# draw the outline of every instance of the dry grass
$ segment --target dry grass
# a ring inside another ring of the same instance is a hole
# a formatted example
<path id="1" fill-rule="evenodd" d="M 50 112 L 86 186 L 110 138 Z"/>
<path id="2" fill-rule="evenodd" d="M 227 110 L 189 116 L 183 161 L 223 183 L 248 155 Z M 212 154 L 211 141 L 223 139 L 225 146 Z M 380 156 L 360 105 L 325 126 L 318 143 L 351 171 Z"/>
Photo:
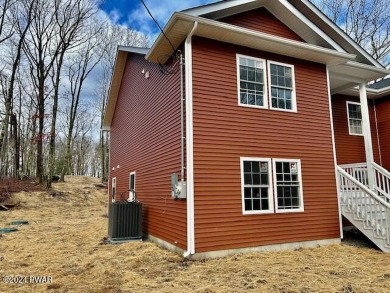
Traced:
<path id="1" fill-rule="evenodd" d="M 67 177 L 67 183 L 55 183 L 55 188 L 63 193 L 50 196 L 47 192 L 19 193 L 14 195 L 14 200 L 22 202 L 19 208 L 9 212 L 0 212 L 0 227 L 3 227 L 12 220 L 19 219 L 30 220 L 30 225 L 20 226 L 18 232 L 4 235 L 0 239 L 0 276 L 9 275 L 48 275 L 53 277 L 53 284 L 25 284 L 15 285 L 0 283 L 0 292 L 181 292 L 389 292 L 390 284 L 390 256 L 368 247 L 360 247 L 342 244 L 313 249 L 270 253 L 256 253 L 204 261 L 186 261 L 180 256 L 159 248 L 149 242 L 136 242 L 117 245 L 105 245 L 100 243 L 107 233 L 107 219 L 104 215 L 106 211 L 105 191 L 94 188 L 95 179 L 82 177 Z"/>

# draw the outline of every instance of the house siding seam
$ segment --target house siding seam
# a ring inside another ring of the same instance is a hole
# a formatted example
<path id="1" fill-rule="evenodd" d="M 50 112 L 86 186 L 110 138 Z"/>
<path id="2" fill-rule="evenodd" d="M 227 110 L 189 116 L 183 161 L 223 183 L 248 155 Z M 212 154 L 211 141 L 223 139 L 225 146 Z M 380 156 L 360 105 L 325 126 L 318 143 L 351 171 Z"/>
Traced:
<path id="1" fill-rule="evenodd" d="M 270 12 L 264 8 L 261 8 L 241 13 L 220 19 L 218 21 L 238 26 L 245 28 L 254 30 L 260 32 L 271 34 L 289 39 L 298 41 L 305 42 L 301 37 L 294 32 L 287 26 L 278 19 Z"/>
<path id="2" fill-rule="evenodd" d="M 382 98 L 375 101 L 376 110 L 377 114 L 377 123 L 379 136 L 380 140 L 379 139 L 382 161 L 382 166 L 390 171 L 390 96 L 388 97 Z"/>
<path id="3" fill-rule="evenodd" d="M 200 252 L 315 240 L 340 238 L 334 162 L 327 85 L 326 66 L 322 65 L 241 47 L 201 38 L 194 38 L 193 47 L 193 70 L 194 160 L 195 200 L 195 227 L 196 253 Z M 241 198 L 240 157 L 252 157 L 301 159 L 303 190 L 305 211 L 297 213 L 278 213 L 259 215 L 243 215 Z M 257 109 L 237 106 L 237 86 L 236 53 L 294 65 L 297 97 L 297 114 L 266 109 Z"/>
<path id="4" fill-rule="evenodd" d="M 186 200 L 171 200 L 171 174 L 175 172 L 180 174 L 181 163 L 180 150 L 180 71 L 170 75 L 165 75 L 160 72 L 158 65 L 147 62 L 142 55 L 129 54 L 111 126 L 110 177 L 117 177 L 117 200 L 121 200 L 120 194 L 124 192 L 127 200 L 129 185 L 129 173 L 136 171 L 136 198 L 143 203 L 143 228 L 145 233 L 152 235 L 183 249 L 187 248 L 186 225 Z M 142 74 L 142 70 L 149 71 L 150 75 L 149 80 Z"/>
<path id="5" fill-rule="evenodd" d="M 337 162 L 339 165 L 366 162 L 364 139 L 363 136 L 349 134 L 348 121 L 347 107 L 346 105 L 347 101 L 355 102 L 359 102 L 359 98 L 350 96 L 340 95 L 339 94 L 332 96 L 332 104 L 335 135 L 336 152 Z M 369 111 L 371 130 L 374 159 L 375 162 L 380 163 L 378 139 L 376 128 L 374 107 L 372 101 L 369 101 Z"/>

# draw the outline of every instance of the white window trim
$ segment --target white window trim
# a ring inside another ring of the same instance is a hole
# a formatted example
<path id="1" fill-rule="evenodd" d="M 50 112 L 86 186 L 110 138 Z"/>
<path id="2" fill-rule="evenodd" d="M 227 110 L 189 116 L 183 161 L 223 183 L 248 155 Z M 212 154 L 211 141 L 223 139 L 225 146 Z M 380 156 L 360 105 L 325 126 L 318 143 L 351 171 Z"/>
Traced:
<path id="1" fill-rule="evenodd" d="M 279 159 L 272 159 L 273 163 L 272 165 L 273 169 L 274 195 L 275 213 L 289 213 L 304 212 L 304 208 L 302 180 L 301 164 L 301 160 L 299 159 L 283 159 L 277 158 Z M 279 162 L 296 162 L 298 166 L 298 170 L 299 190 L 299 197 L 301 205 L 302 206 L 298 209 L 278 209 L 277 192 L 276 168 L 276 163 Z"/>
<path id="2" fill-rule="evenodd" d="M 268 89 L 267 85 L 266 60 L 264 59 L 259 58 L 240 54 L 236 54 L 236 68 L 237 74 L 236 72 L 237 80 L 237 91 L 238 105 L 244 107 L 254 108 L 261 109 L 268 109 Z M 264 106 L 250 105 L 241 103 L 240 94 L 240 69 L 239 58 L 241 57 L 258 61 L 263 63 L 264 84 L 264 93 L 263 98 Z"/>
<path id="3" fill-rule="evenodd" d="M 116 185 L 117 187 L 116 181 L 116 177 L 113 177 L 111 183 L 111 194 L 110 194 L 112 202 L 115 202 L 116 200 L 117 190 Z M 115 187 L 115 193 L 113 198 L 113 190 Z"/>
<path id="4" fill-rule="evenodd" d="M 130 173 L 129 174 L 129 194 L 128 201 L 130 201 L 135 200 L 135 199 L 134 195 L 135 197 L 136 187 L 136 173 L 135 171 Z M 130 192 L 131 186 L 131 176 L 134 175 L 134 194 L 131 190 Z"/>
<path id="5" fill-rule="evenodd" d="M 241 191 L 242 207 L 242 211 L 243 215 L 265 214 L 269 214 L 274 213 L 274 207 L 272 189 L 273 184 L 272 183 L 272 168 L 271 159 L 269 158 L 247 157 L 241 157 L 240 160 L 241 183 Z M 245 161 L 255 161 L 268 162 L 269 171 L 268 176 L 269 177 L 268 198 L 269 210 L 250 211 L 246 211 L 245 209 L 244 190 L 245 185 L 244 184 L 244 173 L 243 162 Z"/>
<path id="6" fill-rule="evenodd" d="M 268 87 L 269 97 L 269 101 L 270 109 L 278 111 L 287 112 L 291 112 L 296 113 L 297 111 L 296 89 L 295 80 L 295 69 L 294 65 L 290 64 L 282 63 L 268 60 L 267 63 L 267 68 L 268 74 L 267 72 L 267 77 L 269 81 Z M 272 107 L 272 96 L 271 85 L 272 87 L 271 80 L 271 73 L 270 66 L 271 64 L 284 66 L 287 67 L 291 68 L 292 72 L 292 94 L 291 92 L 292 98 L 292 108 L 291 110 L 287 109 L 282 109 L 274 107 Z"/>
<path id="7" fill-rule="evenodd" d="M 361 104 L 359 102 L 347 101 L 346 102 L 346 108 L 348 124 L 348 129 L 349 135 L 356 136 L 364 136 L 363 131 L 363 120 L 361 117 L 362 127 L 362 133 L 360 134 L 356 133 L 352 133 L 351 130 L 350 120 L 349 109 L 349 104 L 359 105 L 361 108 Z"/>

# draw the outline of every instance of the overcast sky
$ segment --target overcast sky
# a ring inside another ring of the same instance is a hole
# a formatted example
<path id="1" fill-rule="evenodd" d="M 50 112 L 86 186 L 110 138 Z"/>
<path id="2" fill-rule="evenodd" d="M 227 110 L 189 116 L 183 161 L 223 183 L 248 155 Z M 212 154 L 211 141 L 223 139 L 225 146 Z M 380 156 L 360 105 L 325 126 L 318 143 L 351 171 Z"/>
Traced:
<path id="1" fill-rule="evenodd" d="M 114 22 L 124 25 L 148 35 L 153 38 L 159 33 L 158 28 L 154 23 L 143 6 L 140 0 L 105 0 L 101 6 L 101 9 L 107 13 Z M 173 12 L 201 5 L 217 2 L 219 0 L 144 0 L 144 1 L 155 18 L 159 23 L 161 27 L 164 27 L 169 18 Z"/>

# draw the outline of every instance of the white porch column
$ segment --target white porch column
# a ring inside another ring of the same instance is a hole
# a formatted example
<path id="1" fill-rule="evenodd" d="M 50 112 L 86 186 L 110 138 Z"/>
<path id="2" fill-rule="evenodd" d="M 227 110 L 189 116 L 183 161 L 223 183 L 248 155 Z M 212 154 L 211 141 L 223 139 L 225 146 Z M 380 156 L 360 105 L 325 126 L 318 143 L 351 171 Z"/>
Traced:
<path id="1" fill-rule="evenodd" d="M 360 100 L 362 119 L 362 129 L 364 137 L 366 160 L 368 168 L 368 173 L 369 187 L 372 191 L 374 188 L 374 174 L 372 166 L 372 162 L 374 161 L 373 155 L 373 151 L 371 131 L 369 115 L 369 112 L 367 96 L 366 85 L 364 82 L 359 85 Z"/>

